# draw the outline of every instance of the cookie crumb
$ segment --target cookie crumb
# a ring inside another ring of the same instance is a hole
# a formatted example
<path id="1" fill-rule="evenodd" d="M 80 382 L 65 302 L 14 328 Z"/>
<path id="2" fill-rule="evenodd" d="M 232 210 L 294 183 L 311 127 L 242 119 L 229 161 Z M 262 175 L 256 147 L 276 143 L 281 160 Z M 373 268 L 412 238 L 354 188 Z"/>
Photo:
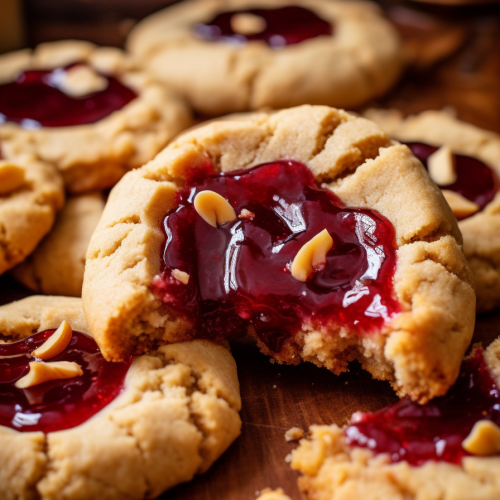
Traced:
<path id="1" fill-rule="evenodd" d="M 285 436 L 285 438 L 287 442 L 291 441 L 295 441 L 300 439 L 304 436 L 304 432 L 301 428 L 295 427 L 293 427 L 286 431 Z"/>
<path id="2" fill-rule="evenodd" d="M 276 389 L 278 387 L 275 385 L 273 385 L 273 389 Z"/>
<path id="3" fill-rule="evenodd" d="M 290 453 L 287 455 L 286 456 L 284 460 L 287 463 L 291 463 L 292 459 L 292 454 Z"/>

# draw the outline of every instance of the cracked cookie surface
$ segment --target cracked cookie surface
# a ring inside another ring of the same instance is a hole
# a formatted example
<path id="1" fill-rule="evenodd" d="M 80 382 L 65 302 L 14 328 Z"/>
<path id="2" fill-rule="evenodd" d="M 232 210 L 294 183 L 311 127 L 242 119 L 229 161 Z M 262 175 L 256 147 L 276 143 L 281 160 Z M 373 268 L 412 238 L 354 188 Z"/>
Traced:
<path id="1" fill-rule="evenodd" d="M 228 172 L 286 158 L 308 165 L 316 181 L 332 190 L 346 206 L 374 209 L 391 222 L 395 230 L 397 264 L 392 288 L 402 310 L 373 335 L 358 335 L 358 331 L 340 326 L 321 331 L 305 324 L 295 336 L 285 341 L 280 353 L 273 353 L 258 339 L 260 348 L 280 362 L 297 363 L 302 359 L 339 373 L 346 370 L 349 362 L 357 358 L 374 377 L 390 381 L 397 392 L 421 401 L 443 394 L 456 379 L 463 355 L 471 339 L 475 316 L 475 300 L 470 271 L 461 249 L 461 236 L 454 218 L 440 191 L 431 181 L 422 166 L 406 146 L 395 143 L 372 122 L 329 107 L 303 106 L 272 114 L 258 113 L 236 121 L 217 121 L 181 136 L 147 165 L 127 175 L 112 191 L 102 218 L 89 246 L 83 289 L 83 302 L 90 328 L 106 358 L 119 360 L 129 353 L 143 353 L 157 345 L 194 338 L 196 334 L 191 323 L 166 305 L 151 292 L 152 281 L 160 271 L 164 234 L 159 222 L 175 206 L 176 194 L 197 167 L 203 167 L 209 158 L 216 171 Z"/>
<path id="2" fill-rule="evenodd" d="M 105 203 L 102 193 L 96 192 L 69 197 L 58 216 L 52 229 L 28 258 L 12 270 L 11 274 L 22 284 L 35 292 L 52 295 L 60 295 L 80 297 L 82 287 L 86 253 L 90 239 L 98 223 L 103 211 Z"/>
<path id="3" fill-rule="evenodd" d="M 397 35 L 389 22 L 384 19 L 376 5 L 368 2 L 324 2 L 320 0 L 193 0 L 166 9 L 142 21 L 131 33 L 127 43 L 128 49 L 143 62 L 147 68 L 186 97 L 195 109 L 204 114 L 215 115 L 239 111 L 259 109 L 263 107 L 282 108 L 304 104 L 324 104 L 343 108 L 356 107 L 372 97 L 383 94 L 397 80 L 402 68 L 402 53 Z M 192 28 L 198 23 L 206 22 L 221 12 L 268 8 L 278 8 L 287 6 L 305 7 L 332 25 L 332 34 L 309 39 L 300 43 L 273 49 L 261 41 L 251 41 L 242 45 L 221 41 L 212 42 L 195 38 Z"/>
<path id="4" fill-rule="evenodd" d="M 390 136 L 402 141 L 417 141 L 436 146 L 448 145 L 454 152 L 479 159 L 494 170 L 497 176 L 500 176 L 500 136 L 496 133 L 479 128 L 457 119 L 450 113 L 443 111 L 427 111 L 417 115 L 405 118 L 395 110 L 373 110 L 366 111 L 366 116 L 380 125 Z M 493 199 L 482 210 L 458 223 L 463 236 L 463 249 L 473 271 L 477 298 L 477 312 L 485 312 L 500 307 L 500 194 L 497 192 Z"/>
<path id="5" fill-rule="evenodd" d="M 335 425 L 310 426 L 310 437 L 301 441 L 299 446 L 292 454 L 292 468 L 303 473 L 299 480 L 299 485 L 306 498 L 313 500 L 347 500 L 362 498 L 369 500 L 381 499 L 394 500 L 448 499 L 459 500 L 493 500 L 500 497 L 500 482 L 498 475 L 500 464 L 500 457 L 496 456 L 485 457 L 469 456 L 462 459 L 461 465 L 444 462 L 429 461 L 419 466 L 413 466 L 405 461 L 391 463 L 387 455 L 374 455 L 369 449 L 349 446 L 346 441 L 343 429 Z M 500 340 L 495 340 L 484 353 L 489 370 L 498 384 L 500 380 Z"/>
<path id="6" fill-rule="evenodd" d="M 118 49 L 103 47 L 99 48 L 88 42 L 67 40 L 42 44 L 36 47 L 32 53 L 29 49 L 0 56 L 1 84 L 11 83 L 20 74 L 28 70 L 48 70 L 65 67 L 74 63 L 83 63 L 99 74 L 111 75 L 136 93 L 137 97 L 120 109 L 93 123 L 61 127 L 38 127 L 31 130 L 23 128 L 16 123 L 5 121 L 0 126 L 0 137 L 4 142 L 5 150 L 15 152 L 21 149 L 29 148 L 42 160 L 53 163 L 62 173 L 68 191 L 76 193 L 105 189 L 112 186 L 129 170 L 140 166 L 151 159 L 177 134 L 191 124 L 190 111 L 182 100 L 163 85 L 156 83 L 152 77 L 137 68 L 130 58 Z"/>
<path id="7" fill-rule="evenodd" d="M 61 176 L 52 165 L 40 161 L 30 154 L 9 155 L 3 148 L 0 152 L 4 154 L 4 159 L 0 154 L 0 172 L 3 166 L 14 166 L 21 169 L 23 178 L 19 185 L 13 189 L 0 194 L 0 275 L 25 259 L 36 247 L 40 241 L 51 229 L 56 218 L 56 214 L 64 204 L 64 185 Z"/>
<path id="8" fill-rule="evenodd" d="M 0 434 L 3 446 L 0 455 L 0 496 L 4 499 L 74 500 L 87 498 L 134 499 L 154 498 L 167 489 L 193 478 L 195 474 L 205 472 L 239 434 L 241 423 L 238 413 L 241 406 L 235 362 L 227 349 L 207 341 L 193 342 L 166 346 L 134 360 L 126 377 L 124 390 L 114 401 L 83 424 L 67 430 L 45 434 L 41 432 L 18 432 L 6 427 L 0 427 Z M 75 330 L 90 334 L 79 298 L 52 296 L 34 296 L 0 307 L 0 330 L 7 340 L 19 340 L 35 332 L 58 327 L 66 319 Z"/>

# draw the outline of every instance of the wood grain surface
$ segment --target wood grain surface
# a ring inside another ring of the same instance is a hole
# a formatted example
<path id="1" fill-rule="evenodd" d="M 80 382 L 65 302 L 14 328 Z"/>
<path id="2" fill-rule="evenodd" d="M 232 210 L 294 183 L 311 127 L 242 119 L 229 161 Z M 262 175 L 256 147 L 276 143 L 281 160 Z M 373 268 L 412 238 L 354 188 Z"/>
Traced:
<path id="1" fill-rule="evenodd" d="M 284 432 L 291 427 L 307 428 L 310 424 L 346 423 L 354 411 L 374 411 L 397 400 L 388 384 L 375 381 L 356 364 L 352 364 L 350 372 L 339 377 L 309 364 L 293 367 L 273 364 L 257 350 L 253 343 L 235 342 L 231 345 L 237 362 L 243 402 L 242 418 L 243 424 L 242 435 L 207 473 L 164 494 L 161 500 L 253 500 L 257 492 L 266 487 L 282 487 L 295 500 L 301 499 L 296 483 L 297 476 L 284 460 L 296 444 L 285 442 Z M 497 6 L 448 8 L 401 1 L 381 1 L 383 7 L 402 35 L 411 63 L 402 80 L 387 96 L 369 104 L 378 106 L 397 107 L 407 114 L 446 107 L 455 109 L 459 118 L 500 133 L 500 14 Z M 482 341 L 486 345 L 500 334 L 500 312 L 478 317 L 474 342 Z M 81 25 L 78 32 L 81 37 L 100 41 L 100 37 L 119 45 L 123 39 L 123 31 L 112 34 L 114 30 Z M 7 275 L 0 278 L 0 304 L 26 296 L 30 293 L 18 285 Z M 54 32 L 33 21 L 32 43 L 50 39 Z M 56 31 L 59 37 L 69 36 L 61 23 Z M 118 20 L 115 26 L 124 26 Z"/>

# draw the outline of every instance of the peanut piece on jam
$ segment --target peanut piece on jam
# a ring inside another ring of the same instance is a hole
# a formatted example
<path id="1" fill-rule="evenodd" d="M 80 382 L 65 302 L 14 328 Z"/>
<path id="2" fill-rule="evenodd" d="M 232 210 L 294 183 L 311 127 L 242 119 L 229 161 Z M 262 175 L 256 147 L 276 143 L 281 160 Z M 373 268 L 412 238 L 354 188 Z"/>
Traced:
<path id="1" fill-rule="evenodd" d="M 190 275 L 187 273 L 178 269 L 173 269 L 171 273 L 172 277 L 179 281 L 185 285 L 189 284 Z"/>
<path id="2" fill-rule="evenodd" d="M 44 360 L 46 360 L 54 357 L 61 353 L 68 345 L 71 340 L 73 331 L 71 327 L 67 321 L 63 321 L 56 331 L 39 347 L 30 354 L 35 357 Z"/>
<path id="3" fill-rule="evenodd" d="M 38 385 L 52 380 L 67 379 L 83 375 L 83 371 L 81 367 L 78 363 L 65 361 L 50 362 L 48 363 L 35 361 L 29 363 L 30 371 L 15 383 L 15 386 L 20 389 L 24 389 Z"/>
<path id="4" fill-rule="evenodd" d="M 429 174 L 433 181 L 439 186 L 445 186 L 453 184 L 457 181 L 457 176 L 455 168 L 455 159 L 450 147 L 446 146 L 443 146 L 429 156 L 427 162 Z"/>
<path id="5" fill-rule="evenodd" d="M 60 90 L 71 97 L 81 97 L 104 90 L 108 87 L 108 80 L 96 73 L 91 67 L 84 65 L 78 65 L 66 70 L 64 77 L 60 83 Z"/>
<path id="6" fill-rule="evenodd" d="M 4 195 L 8 194 L 22 186 L 25 182 L 25 173 L 24 169 L 5 160 L 1 160 L 0 163 L 0 195 Z"/>
<path id="7" fill-rule="evenodd" d="M 467 199 L 458 193 L 453 191 L 447 190 L 441 190 L 445 198 L 457 220 L 460 220 L 469 216 L 479 211 L 481 206 Z"/>
<path id="8" fill-rule="evenodd" d="M 301 248 L 295 257 L 292 264 L 291 269 L 292 276 L 299 281 L 305 282 L 312 273 L 322 268 L 326 262 L 326 255 L 333 245 L 333 240 L 328 231 L 324 229 L 305 244 Z"/>
<path id="9" fill-rule="evenodd" d="M 264 18 L 260 16 L 250 13 L 235 13 L 231 18 L 231 28 L 235 33 L 243 35 L 250 35 L 257 34 L 263 32 L 266 28 L 267 24 Z"/>
<path id="10" fill-rule="evenodd" d="M 197 213 L 209 224 L 215 227 L 234 220 L 237 218 L 234 209 L 225 198 L 213 191 L 209 190 L 204 190 L 197 194 L 194 200 L 194 207 Z"/>
<path id="11" fill-rule="evenodd" d="M 462 443 L 462 447 L 469 453 L 476 455 L 484 456 L 496 454 L 500 452 L 500 429 L 494 422 L 487 420 L 481 420 L 476 423 L 468 436 Z"/>

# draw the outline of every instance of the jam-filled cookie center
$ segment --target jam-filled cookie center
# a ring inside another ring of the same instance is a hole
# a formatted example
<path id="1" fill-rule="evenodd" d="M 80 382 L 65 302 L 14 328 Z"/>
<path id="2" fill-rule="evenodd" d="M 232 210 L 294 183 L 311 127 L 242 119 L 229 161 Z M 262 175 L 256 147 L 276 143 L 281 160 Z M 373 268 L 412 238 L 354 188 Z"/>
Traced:
<path id="1" fill-rule="evenodd" d="M 271 47 L 276 48 L 299 43 L 323 35 L 332 35 L 333 31 L 332 25 L 307 8 L 294 6 L 272 9 L 253 9 L 220 13 L 211 20 L 205 23 L 197 24 L 194 28 L 194 34 L 199 38 L 209 41 L 232 41 L 238 43 L 244 43 L 248 41 L 264 41 Z"/>
<path id="2" fill-rule="evenodd" d="M 358 332 L 369 333 L 381 328 L 386 320 L 399 311 L 399 304 L 393 296 L 393 279 L 396 263 L 395 239 L 394 230 L 390 222 L 372 210 L 345 207 L 331 191 L 317 186 L 310 170 L 304 165 L 294 161 L 283 160 L 225 174 L 207 174 L 184 188 L 178 195 L 177 208 L 164 218 L 165 241 L 162 272 L 153 282 L 153 292 L 175 310 L 196 324 L 198 335 L 216 340 L 245 334 L 250 327 L 272 351 L 279 352 L 285 340 L 299 332 L 304 325 L 320 328 L 334 325 Z"/>
<path id="3" fill-rule="evenodd" d="M 449 152 L 449 158 L 438 158 L 438 166 L 445 168 L 446 162 L 450 163 L 448 170 L 452 171 L 448 182 L 441 181 L 433 175 L 431 161 L 443 148 L 440 148 L 417 142 L 406 143 L 413 153 L 429 171 L 434 180 L 443 191 L 447 200 L 458 219 L 464 218 L 481 210 L 492 201 L 500 186 L 500 183 L 493 169 L 478 159 Z M 462 203 L 454 197 L 448 198 L 447 193 L 455 193 L 462 198 Z M 458 210 L 453 209 L 456 202 Z"/>
<path id="4" fill-rule="evenodd" d="M 16 343 L 0 344 L 0 424 L 23 432 L 40 431 L 47 433 L 74 427 L 84 422 L 101 410 L 118 396 L 124 387 L 124 380 L 132 361 L 116 363 L 105 360 L 93 338 L 85 334 L 73 331 L 67 347 L 61 352 L 48 360 L 47 365 L 64 363 L 79 366 L 81 374 L 68 378 L 51 380 L 24 388 L 19 388 L 19 381 L 27 376 L 31 370 L 30 363 L 43 363 L 32 355 L 33 351 L 45 344 L 56 330 L 48 330 L 35 334 Z"/>
<path id="5" fill-rule="evenodd" d="M 90 124 L 98 121 L 121 109 L 138 96 L 136 93 L 113 76 L 100 74 L 85 64 L 78 63 L 50 70 L 30 70 L 22 73 L 12 82 L 0 85 L 0 123 L 11 122 L 20 124 L 22 128 L 33 129 L 44 127 L 63 127 Z"/>
<path id="6" fill-rule="evenodd" d="M 464 442 L 479 421 L 488 421 L 500 426 L 500 399 L 498 387 L 489 372 L 483 356 L 483 349 L 477 349 L 473 356 L 462 363 L 460 374 L 455 384 L 445 396 L 437 398 L 422 406 L 406 398 L 392 406 L 375 413 L 360 413 L 355 415 L 345 432 L 349 444 L 369 448 L 375 453 L 387 453 L 393 462 L 405 460 L 414 465 L 420 465 L 430 460 L 443 461 L 459 464 L 462 458 L 470 454 L 464 448 Z"/>

